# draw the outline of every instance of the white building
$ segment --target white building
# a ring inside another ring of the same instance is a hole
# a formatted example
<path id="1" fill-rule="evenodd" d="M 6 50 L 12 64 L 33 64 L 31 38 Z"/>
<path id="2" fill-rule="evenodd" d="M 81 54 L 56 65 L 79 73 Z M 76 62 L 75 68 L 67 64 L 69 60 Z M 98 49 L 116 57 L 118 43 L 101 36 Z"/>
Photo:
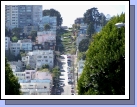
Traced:
<path id="1" fill-rule="evenodd" d="M 20 43 L 16 42 L 11 42 L 10 47 L 10 49 L 11 53 L 15 55 L 16 57 L 20 52 Z"/>
<path id="2" fill-rule="evenodd" d="M 22 39 L 24 40 L 20 40 L 17 42 L 21 44 L 20 45 L 21 50 L 30 51 L 32 50 L 32 43 L 31 39 Z"/>
<path id="3" fill-rule="evenodd" d="M 5 37 L 5 50 L 9 50 L 10 46 L 10 38 L 9 37 Z"/>
<path id="4" fill-rule="evenodd" d="M 11 68 L 13 72 L 20 72 L 21 71 L 20 67 L 19 67 L 16 65 L 10 65 L 10 69 Z"/>
<path id="5" fill-rule="evenodd" d="M 45 80 L 19 80 L 19 82 L 21 86 L 21 90 L 23 93 L 23 95 L 50 95 L 52 86 L 51 80 L 47 80 L 49 79 Z"/>
<path id="6" fill-rule="evenodd" d="M 78 63 L 78 79 L 82 73 L 84 66 L 85 61 L 84 60 L 80 60 Z"/>
<path id="7" fill-rule="evenodd" d="M 25 72 L 13 72 L 13 73 L 18 79 L 19 80 L 25 80 Z"/>
<path id="8" fill-rule="evenodd" d="M 51 69 L 54 65 L 54 51 L 52 50 L 35 50 L 31 52 L 28 52 L 29 57 L 30 56 L 34 55 L 36 58 L 36 68 L 41 68 L 43 64 L 44 65 L 47 64 L 47 66 L 48 64 Z"/>
<path id="9" fill-rule="evenodd" d="M 26 66 L 29 65 L 30 67 L 35 69 L 36 67 L 36 58 L 33 54 L 33 56 L 28 56 L 30 55 L 22 57 L 22 61 L 24 62 Z"/>
<path id="10" fill-rule="evenodd" d="M 18 27 L 18 5 L 6 5 L 5 8 L 5 24 L 8 29 L 12 29 L 16 27 Z"/>
<path id="11" fill-rule="evenodd" d="M 24 63 L 22 61 L 18 60 L 19 61 L 15 61 L 9 62 L 10 65 L 14 65 L 19 67 L 21 72 L 22 70 L 23 72 L 23 67 L 25 67 Z"/>

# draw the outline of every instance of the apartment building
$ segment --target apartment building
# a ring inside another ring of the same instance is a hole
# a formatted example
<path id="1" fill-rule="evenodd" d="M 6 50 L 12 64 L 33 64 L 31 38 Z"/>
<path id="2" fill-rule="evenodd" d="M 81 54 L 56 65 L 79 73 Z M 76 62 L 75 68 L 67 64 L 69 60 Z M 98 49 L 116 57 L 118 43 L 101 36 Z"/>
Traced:
<path id="1" fill-rule="evenodd" d="M 50 26 L 50 30 L 52 31 L 56 31 L 57 24 L 57 20 L 56 17 L 44 16 L 43 16 L 41 21 L 39 23 L 39 31 L 44 31 L 45 30 L 44 27 L 45 24 L 49 24 Z"/>
<path id="2" fill-rule="evenodd" d="M 50 95 L 51 91 L 51 87 L 52 85 L 51 80 L 46 79 L 44 80 L 39 80 L 35 79 L 37 80 L 19 80 L 19 82 L 21 86 L 21 90 L 23 93 L 23 95 Z"/>
<path id="3" fill-rule="evenodd" d="M 20 43 L 16 42 L 11 42 L 10 45 L 10 52 L 16 56 L 20 53 Z"/>
<path id="4" fill-rule="evenodd" d="M 12 29 L 16 27 L 18 27 L 18 5 L 6 5 L 5 8 L 5 24 L 8 29 Z"/>
<path id="5" fill-rule="evenodd" d="M 33 6 L 31 5 L 19 5 L 18 8 L 18 13 L 19 11 L 18 17 L 19 19 L 18 20 L 19 26 L 20 28 L 24 28 L 24 26 L 29 25 L 33 25 L 33 19 L 32 10 Z"/>
<path id="6" fill-rule="evenodd" d="M 30 51 L 32 50 L 32 43 L 31 39 L 22 39 L 24 40 L 20 40 L 17 42 L 21 44 L 20 45 L 21 50 Z"/>
<path id="7" fill-rule="evenodd" d="M 11 44 L 10 39 L 9 37 L 5 37 L 5 50 L 9 50 L 10 46 L 10 42 Z"/>
<path id="8" fill-rule="evenodd" d="M 37 23 L 41 21 L 39 20 L 42 20 L 42 15 L 43 17 L 42 12 L 42 5 L 33 5 L 33 25 L 37 26 L 39 24 Z"/>
<path id="9" fill-rule="evenodd" d="M 36 68 L 41 68 L 43 64 L 44 65 L 47 64 L 47 66 L 48 64 L 51 69 L 54 65 L 54 51 L 52 50 L 35 50 L 31 52 L 28 52 L 28 55 L 31 56 L 32 56 L 32 55 L 36 57 Z"/>
<path id="10" fill-rule="evenodd" d="M 8 29 L 12 29 L 16 27 L 23 28 L 25 27 L 23 26 L 32 25 L 38 25 L 39 20 L 41 20 L 42 16 L 42 5 L 6 5 L 5 8 L 5 24 Z"/>
<path id="11" fill-rule="evenodd" d="M 41 44 L 36 44 L 32 45 L 32 50 L 43 50 L 43 45 Z"/>

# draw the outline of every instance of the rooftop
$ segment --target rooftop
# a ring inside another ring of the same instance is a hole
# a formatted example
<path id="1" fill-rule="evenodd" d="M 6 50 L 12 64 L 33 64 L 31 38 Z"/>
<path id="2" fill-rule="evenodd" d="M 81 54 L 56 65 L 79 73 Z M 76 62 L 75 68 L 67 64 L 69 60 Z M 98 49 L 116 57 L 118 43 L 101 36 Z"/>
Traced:
<path id="1" fill-rule="evenodd" d="M 48 83 L 52 80 L 47 79 L 43 80 L 34 79 L 36 80 L 18 80 L 19 83 Z"/>

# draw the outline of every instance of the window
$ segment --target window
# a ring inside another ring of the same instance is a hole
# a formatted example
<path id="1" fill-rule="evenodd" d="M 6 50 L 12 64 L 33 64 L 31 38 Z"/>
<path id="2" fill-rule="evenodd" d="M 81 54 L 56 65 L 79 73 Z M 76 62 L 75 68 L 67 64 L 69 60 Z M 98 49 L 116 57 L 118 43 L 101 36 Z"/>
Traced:
<path id="1" fill-rule="evenodd" d="M 26 74 L 30 74 L 30 72 L 26 72 Z"/>
<path id="2" fill-rule="evenodd" d="M 28 76 L 25 78 L 29 79 L 31 77 Z"/>
<path id="3" fill-rule="evenodd" d="M 47 58 L 47 56 L 44 56 L 44 58 Z"/>
<path id="4" fill-rule="evenodd" d="M 47 62 L 48 62 L 48 60 L 44 60 Z"/>
<path id="5" fill-rule="evenodd" d="M 49 56 L 49 58 L 52 58 L 52 56 Z"/>

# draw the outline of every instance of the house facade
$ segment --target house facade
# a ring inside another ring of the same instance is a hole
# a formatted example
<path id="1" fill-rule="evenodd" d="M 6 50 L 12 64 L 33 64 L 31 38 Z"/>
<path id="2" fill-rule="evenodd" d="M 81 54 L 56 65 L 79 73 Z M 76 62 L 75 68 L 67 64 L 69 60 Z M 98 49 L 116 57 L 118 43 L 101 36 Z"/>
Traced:
<path id="1" fill-rule="evenodd" d="M 14 75 L 20 80 L 25 80 L 25 72 L 13 72 Z"/>
<path id="2" fill-rule="evenodd" d="M 16 56 L 20 53 L 20 43 L 16 42 L 11 42 L 10 45 L 10 52 Z"/>
<path id="3" fill-rule="evenodd" d="M 19 82 L 21 86 L 21 90 L 23 93 L 23 95 L 50 95 L 51 91 L 52 84 L 50 80 L 46 79 L 44 80 L 19 80 Z"/>
<path id="4" fill-rule="evenodd" d="M 26 70 L 24 71 L 25 73 L 25 80 L 31 80 L 35 78 L 35 74 L 36 70 Z"/>
<path id="5" fill-rule="evenodd" d="M 35 56 L 36 60 L 35 59 L 36 63 L 36 68 L 41 68 L 43 64 L 44 65 L 47 64 L 47 66 L 48 64 L 51 69 L 54 65 L 54 51 L 52 50 L 35 50 L 33 51 L 28 53 L 29 56 Z"/>
<path id="6" fill-rule="evenodd" d="M 42 44 L 43 45 L 43 49 L 48 50 L 50 50 L 48 49 L 54 50 L 56 45 L 56 33 L 53 31 L 44 31 L 40 32 L 37 32 L 37 38 L 38 44 Z"/>
<path id="7" fill-rule="evenodd" d="M 26 66 L 29 66 L 33 69 L 37 68 L 36 67 L 36 57 L 34 56 L 29 55 L 22 57 L 22 60 Z"/>
<path id="8" fill-rule="evenodd" d="M 21 72 L 22 71 L 23 71 L 25 66 L 24 62 L 23 62 L 19 60 L 17 61 L 13 61 L 9 62 L 10 65 L 14 65 L 19 67 Z"/>
<path id="9" fill-rule="evenodd" d="M 22 39 L 24 40 L 20 40 L 17 42 L 21 44 L 20 45 L 21 50 L 30 51 L 32 50 L 32 43 L 31 39 Z"/>
<path id="10" fill-rule="evenodd" d="M 10 39 L 9 37 L 5 37 L 5 50 L 9 50 L 10 46 L 10 42 L 11 44 Z"/>
<path id="11" fill-rule="evenodd" d="M 57 24 L 57 20 L 56 17 L 44 16 L 43 16 L 41 21 L 39 23 L 39 31 L 44 31 L 45 30 L 44 27 L 45 24 L 49 24 L 50 26 L 50 30 L 52 31 L 56 31 Z"/>

